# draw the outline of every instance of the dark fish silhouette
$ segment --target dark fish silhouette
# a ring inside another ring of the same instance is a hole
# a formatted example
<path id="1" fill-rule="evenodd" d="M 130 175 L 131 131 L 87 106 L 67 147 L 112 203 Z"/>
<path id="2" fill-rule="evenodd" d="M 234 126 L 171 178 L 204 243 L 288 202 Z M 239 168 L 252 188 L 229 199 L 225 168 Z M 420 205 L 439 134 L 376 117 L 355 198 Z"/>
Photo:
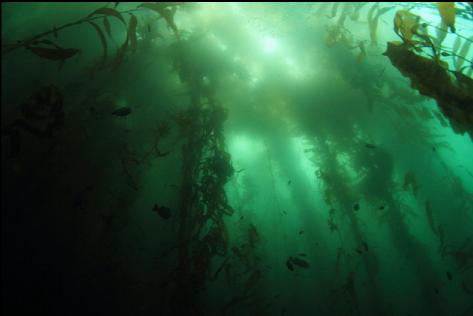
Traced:
<path id="1" fill-rule="evenodd" d="M 453 278 L 450 272 L 447 271 L 446 274 L 448 279 L 450 280 L 454 279 Z"/>
<path id="2" fill-rule="evenodd" d="M 365 147 L 368 148 L 373 149 L 377 148 L 377 146 L 372 144 L 366 143 L 365 142 Z"/>
<path id="3" fill-rule="evenodd" d="M 171 217 L 172 213 L 171 214 L 171 209 L 163 206 L 159 206 L 156 204 L 155 204 L 152 210 L 158 214 L 158 215 L 164 219 L 168 219 Z"/>
<path id="4" fill-rule="evenodd" d="M 131 108 L 127 107 L 122 107 L 113 111 L 111 114 L 117 116 L 126 116 L 130 114 L 131 112 Z"/>
<path id="5" fill-rule="evenodd" d="M 358 211 L 360 207 L 358 203 L 355 203 L 353 207 L 354 210 L 357 211 Z"/>
<path id="6" fill-rule="evenodd" d="M 293 264 L 303 268 L 309 268 L 310 266 L 310 264 L 306 261 L 302 259 L 295 257 L 291 257 L 287 260 L 289 261 Z"/>
<path id="7" fill-rule="evenodd" d="M 290 259 L 290 258 L 286 261 L 286 265 L 289 270 L 292 271 L 294 270 L 294 268 Z"/>

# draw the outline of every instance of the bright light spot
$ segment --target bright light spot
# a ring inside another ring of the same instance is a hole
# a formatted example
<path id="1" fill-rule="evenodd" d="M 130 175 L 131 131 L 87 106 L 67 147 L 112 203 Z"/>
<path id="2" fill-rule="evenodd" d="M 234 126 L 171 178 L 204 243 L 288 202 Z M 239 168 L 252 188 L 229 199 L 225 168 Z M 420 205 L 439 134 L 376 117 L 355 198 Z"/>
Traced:
<path id="1" fill-rule="evenodd" d="M 279 48 L 279 44 L 277 40 L 275 38 L 269 37 L 264 37 L 262 40 L 263 51 L 269 54 L 274 52 Z"/>
<path id="2" fill-rule="evenodd" d="M 251 160 L 262 153 L 263 153 L 265 148 L 262 142 L 251 137 L 244 135 L 236 135 L 229 138 L 229 150 L 233 158 L 233 156 L 240 160 Z"/>

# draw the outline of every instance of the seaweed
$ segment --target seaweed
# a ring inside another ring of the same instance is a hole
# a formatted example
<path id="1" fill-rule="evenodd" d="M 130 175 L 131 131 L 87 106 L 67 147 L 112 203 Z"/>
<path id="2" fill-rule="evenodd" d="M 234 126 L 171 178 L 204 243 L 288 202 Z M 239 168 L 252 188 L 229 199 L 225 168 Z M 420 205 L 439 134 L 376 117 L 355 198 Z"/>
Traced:
<path id="1" fill-rule="evenodd" d="M 411 80 L 411 86 L 424 95 L 434 98 L 444 114 L 448 117 L 455 132 L 461 133 L 468 132 L 473 138 L 473 90 L 466 88 L 472 84 L 473 79 L 465 76 L 460 77 L 465 82 L 460 85 L 457 80 L 452 79 L 445 64 L 437 59 L 432 59 L 418 55 L 410 50 L 410 45 L 392 42 L 388 42 L 388 46 L 384 55 L 388 57 L 393 65 L 405 76 Z"/>
<path id="2" fill-rule="evenodd" d="M 437 7 L 440 14 L 442 20 L 442 24 L 446 25 L 450 30 L 450 31 L 454 33 L 456 32 L 455 25 L 455 2 L 437 2 Z"/>

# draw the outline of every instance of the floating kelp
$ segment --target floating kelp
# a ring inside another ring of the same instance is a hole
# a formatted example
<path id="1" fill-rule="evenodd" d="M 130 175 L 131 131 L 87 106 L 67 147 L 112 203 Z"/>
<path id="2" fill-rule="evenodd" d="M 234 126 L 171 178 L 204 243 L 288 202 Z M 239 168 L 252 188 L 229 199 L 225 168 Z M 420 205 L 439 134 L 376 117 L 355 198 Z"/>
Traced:
<path id="1" fill-rule="evenodd" d="M 166 22 L 168 26 L 168 27 L 172 29 L 176 37 L 179 38 L 179 32 L 177 27 L 174 21 L 174 16 L 175 10 L 173 10 L 169 8 L 170 4 L 162 3 L 143 3 L 138 6 L 138 8 L 143 7 L 158 13 Z"/>
<path id="2" fill-rule="evenodd" d="M 451 32 L 455 33 L 455 2 L 437 2 L 437 7 L 441 16 L 442 22 L 445 25 L 449 28 Z"/>
<path id="3" fill-rule="evenodd" d="M 136 50 L 137 46 L 137 39 L 136 32 L 138 21 L 135 15 L 132 14 L 128 25 L 128 34 L 127 36 L 130 42 L 131 53 L 132 52 L 133 54 Z"/>
<path id="4" fill-rule="evenodd" d="M 393 8 L 391 7 L 385 7 L 380 9 L 379 7 L 379 3 L 375 3 L 370 9 L 368 13 L 368 17 L 369 28 L 370 34 L 371 44 L 375 46 L 377 45 L 377 30 L 379 17 L 383 14 Z"/>
<path id="5" fill-rule="evenodd" d="M 473 41 L 473 36 L 470 36 L 464 43 L 457 57 L 456 69 L 459 70 L 460 70 L 463 64 L 470 49 L 471 45 Z M 470 67 L 473 67 L 473 61 L 470 60 Z"/>
<path id="6" fill-rule="evenodd" d="M 106 16 L 103 18 L 103 22 L 104 28 L 109 38 L 112 38 L 112 34 L 111 27 L 110 23 L 107 17 Z"/>
<path id="7" fill-rule="evenodd" d="M 106 38 L 104 34 L 100 28 L 95 22 L 89 21 L 89 23 L 96 31 L 99 36 L 101 44 L 102 44 L 103 52 L 103 63 L 105 64 L 107 57 L 107 43 Z"/>
<path id="8" fill-rule="evenodd" d="M 33 45 L 26 45 L 25 48 L 33 53 L 38 56 L 42 58 L 54 61 L 60 61 L 60 68 L 65 60 L 77 55 L 80 51 L 79 49 L 71 48 L 63 48 L 56 44 L 52 42 L 47 40 L 42 40 L 44 41 L 35 42 L 35 44 L 44 44 L 49 45 L 54 47 L 45 47 Z"/>
<path id="9" fill-rule="evenodd" d="M 88 15 L 90 16 L 97 15 L 95 14 L 100 14 L 105 15 L 112 16 L 118 19 L 125 25 L 126 25 L 126 22 L 121 13 L 116 10 L 112 8 L 100 8 L 90 14 Z"/>
<path id="10" fill-rule="evenodd" d="M 450 75 L 444 64 L 438 60 L 420 56 L 411 51 L 408 45 L 394 42 L 388 42 L 387 51 L 383 54 L 388 57 L 393 65 L 405 76 L 411 80 L 411 86 L 416 89 L 422 94 L 433 98 L 436 100 L 442 111 L 450 120 L 455 131 L 461 133 L 468 132 L 473 138 L 473 91 L 459 84 L 458 80 L 453 79 Z M 471 83 L 472 79 L 465 76 L 462 78 L 466 84 Z"/>

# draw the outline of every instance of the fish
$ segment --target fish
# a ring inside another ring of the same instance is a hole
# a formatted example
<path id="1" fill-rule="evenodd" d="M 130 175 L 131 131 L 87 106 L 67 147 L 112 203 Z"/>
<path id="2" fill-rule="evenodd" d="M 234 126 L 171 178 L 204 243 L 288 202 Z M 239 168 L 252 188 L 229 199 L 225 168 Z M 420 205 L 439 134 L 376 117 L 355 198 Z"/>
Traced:
<path id="1" fill-rule="evenodd" d="M 164 219 L 168 219 L 172 216 L 171 209 L 163 206 L 159 206 L 156 204 L 155 204 L 152 210 L 153 211 L 157 213 L 160 217 Z"/>
<path id="2" fill-rule="evenodd" d="M 295 257 L 289 257 L 289 259 L 291 262 L 293 264 L 303 268 L 309 268 L 310 266 L 310 264 L 306 261 L 302 259 Z"/>
<path id="3" fill-rule="evenodd" d="M 360 203 L 355 203 L 353 207 L 354 210 L 357 211 L 358 211 L 360 207 L 359 204 Z"/>
<path id="4" fill-rule="evenodd" d="M 294 270 L 294 268 L 290 259 L 290 258 L 286 261 L 286 265 L 289 270 L 292 271 Z"/>
<path id="5" fill-rule="evenodd" d="M 365 142 L 365 147 L 368 148 L 373 149 L 377 148 L 377 146 L 372 144 L 366 143 Z"/>
<path id="6" fill-rule="evenodd" d="M 378 207 L 378 210 L 382 210 L 386 207 L 383 205 L 382 205 Z"/>
<path id="7" fill-rule="evenodd" d="M 300 230 L 299 232 L 299 236 L 300 235 L 304 233 L 304 230 Z"/>
<path id="8" fill-rule="evenodd" d="M 124 106 L 126 107 L 122 107 L 115 110 L 111 113 L 112 115 L 119 116 L 123 117 L 129 115 L 131 113 L 131 109 L 132 108 Z"/>
<path id="9" fill-rule="evenodd" d="M 297 255 L 305 257 L 308 255 L 305 253 L 300 253 Z"/>
<path id="10" fill-rule="evenodd" d="M 446 274 L 448 279 L 450 280 L 454 279 L 453 278 L 450 272 L 447 271 Z"/>
<path id="11" fill-rule="evenodd" d="M 288 180 L 287 184 L 290 185 L 291 184 L 291 180 Z"/>

